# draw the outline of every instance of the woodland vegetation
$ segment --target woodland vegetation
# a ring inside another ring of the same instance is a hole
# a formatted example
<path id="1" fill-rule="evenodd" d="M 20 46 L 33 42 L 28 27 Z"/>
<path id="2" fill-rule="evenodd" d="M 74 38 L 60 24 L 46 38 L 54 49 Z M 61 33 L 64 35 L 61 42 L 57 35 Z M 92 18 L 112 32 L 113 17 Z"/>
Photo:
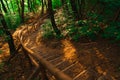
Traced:
<path id="1" fill-rule="evenodd" d="M 83 43 L 89 43 L 104 40 L 111 44 L 117 44 L 118 48 L 119 47 L 120 43 L 120 0 L 0 0 L 0 54 L 4 54 L 2 49 L 1 49 L 4 44 L 6 43 L 10 46 L 8 47 L 10 55 L 10 56 L 14 55 L 17 49 L 17 46 L 15 41 L 14 40 L 13 34 L 21 25 L 30 24 L 37 21 L 46 14 L 48 16 L 44 19 L 48 19 L 40 26 L 43 31 L 42 36 L 43 40 L 47 40 L 50 41 L 54 39 L 59 41 L 60 40 L 66 39 L 72 41 L 76 43 L 82 42 Z M 4 65 L 2 61 L 0 61 L 0 71 L 1 71 Z M 118 64 L 117 68 L 120 73 L 120 64 Z M 119 79 L 114 79 L 116 80 L 120 80 L 120 76 Z M 108 43 L 104 43 L 102 44 L 106 44 Z M 114 47 L 111 48 L 114 49 Z M 14 79 L 9 79 L 12 80 Z"/>

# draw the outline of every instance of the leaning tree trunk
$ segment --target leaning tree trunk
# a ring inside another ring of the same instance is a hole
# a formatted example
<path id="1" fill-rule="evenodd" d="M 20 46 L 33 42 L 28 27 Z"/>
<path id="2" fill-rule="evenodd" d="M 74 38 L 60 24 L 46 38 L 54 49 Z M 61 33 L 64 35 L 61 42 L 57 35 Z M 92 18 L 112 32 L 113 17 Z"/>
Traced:
<path id="1" fill-rule="evenodd" d="M 9 12 L 10 13 L 11 13 L 8 3 L 8 2 L 9 1 L 5 0 L 6 5 Z"/>
<path id="2" fill-rule="evenodd" d="M 54 30 L 57 35 L 61 35 L 61 33 L 59 29 L 57 27 L 55 22 L 54 15 L 52 7 L 52 0 L 48 0 L 48 9 L 51 21 L 52 25 Z"/>
<path id="3" fill-rule="evenodd" d="M 7 36 L 7 40 L 9 47 L 10 51 L 10 55 L 14 55 L 13 54 L 16 50 L 14 43 L 13 37 L 12 36 L 8 29 L 8 27 L 3 15 L 2 12 L 0 12 L 1 22 L 3 26 L 3 30 Z"/>
<path id="4" fill-rule="evenodd" d="M 7 12 L 7 10 L 4 4 L 3 0 L 0 0 L 2 5 L 3 10 L 6 14 Z"/>

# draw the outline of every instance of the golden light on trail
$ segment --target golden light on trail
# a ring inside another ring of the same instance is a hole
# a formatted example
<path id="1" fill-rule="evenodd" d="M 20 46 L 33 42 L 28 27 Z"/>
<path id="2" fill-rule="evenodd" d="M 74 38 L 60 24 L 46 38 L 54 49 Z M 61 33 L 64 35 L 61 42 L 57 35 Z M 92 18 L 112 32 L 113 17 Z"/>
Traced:
<path id="1" fill-rule="evenodd" d="M 68 61 L 72 62 L 77 60 L 76 49 L 75 48 L 70 41 L 66 40 L 63 40 L 62 43 L 64 46 L 63 53 L 64 51 L 64 60 L 68 60 Z"/>
<path id="2" fill-rule="evenodd" d="M 108 60 L 97 48 L 93 48 L 96 52 L 97 57 L 107 62 L 108 62 Z"/>
<path id="3" fill-rule="evenodd" d="M 2 47 L 3 48 L 0 48 L 1 51 L 2 49 L 2 53 L 0 55 L 0 62 L 2 62 L 6 57 L 10 56 L 9 52 L 10 54 L 9 50 L 8 45 L 6 42 Z"/>

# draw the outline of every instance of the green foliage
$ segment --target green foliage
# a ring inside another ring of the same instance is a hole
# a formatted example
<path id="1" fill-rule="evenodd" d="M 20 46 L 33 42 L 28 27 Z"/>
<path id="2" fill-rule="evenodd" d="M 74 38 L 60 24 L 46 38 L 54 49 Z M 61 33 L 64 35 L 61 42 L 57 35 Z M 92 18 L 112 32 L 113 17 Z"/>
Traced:
<path id="1" fill-rule="evenodd" d="M 69 36 L 74 40 L 77 41 L 82 37 L 88 37 L 92 40 L 95 40 L 97 36 L 101 30 L 101 28 L 99 26 L 99 22 L 98 21 L 90 20 L 79 20 L 77 23 L 77 25 L 74 25 L 75 23 L 71 25 L 66 28 L 67 31 Z M 78 25 L 80 26 L 77 26 Z"/>
<path id="2" fill-rule="evenodd" d="M 50 20 L 47 20 L 46 23 L 41 26 L 42 33 L 42 37 L 46 39 L 56 38 L 59 39 L 60 39 L 64 36 L 62 35 L 56 35 L 54 31 L 51 23 Z"/>
<path id="3" fill-rule="evenodd" d="M 52 5 L 53 9 L 59 8 L 62 4 L 61 5 L 61 0 L 52 0 Z"/>
<path id="4" fill-rule="evenodd" d="M 108 38 L 112 38 L 117 41 L 119 41 L 120 39 L 120 23 L 118 22 L 114 22 L 112 23 L 104 29 L 104 32 L 103 37 Z"/>
<path id="5" fill-rule="evenodd" d="M 114 8 L 115 7 L 119 7 L 120 5 L 120 0 L 98 0 L 101 2 L 105 4 L 109 7 Z"/>
<path id="6" fill-rule="evenodd" d="M 6 14 L 5 17 L 5 19 L 9 28 L 9 29 L 14 30 L 18 27 L 19 24 L 20 26 L 21 20 L 21 19 L 18 14 L 11 14 L 13 15 Z"/>
<path id="7" fill-rule="evenodd" d="M 79 37 L 80 39 L 80 34 L 78 33 L 78 29 L 74 23 L 70 24 L 66 27 L 67 36 L 68 35 L 72 40 L 77 41 L 78 41 Z"/>
<path id="8" fill-rule="evenodd" d="M 46 22 L 46 23 L 41 26 L 42 34 L 43 38 L 48 38 L 46 39 L 50 38 L 53 38 L 55 36 L 54 32 L 52 28 L 52 26 L 49 20 L 47 21 Z"/>

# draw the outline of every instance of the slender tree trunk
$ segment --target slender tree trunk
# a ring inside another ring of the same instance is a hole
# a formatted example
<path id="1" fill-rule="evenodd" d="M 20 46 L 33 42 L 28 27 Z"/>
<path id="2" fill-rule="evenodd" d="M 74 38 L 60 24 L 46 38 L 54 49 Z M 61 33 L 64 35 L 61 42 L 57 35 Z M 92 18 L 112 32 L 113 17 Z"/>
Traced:
<path id="1" fill-rule="evenodd" d="M 10 55 L 14 55 L 13 54 L 16 50 L 14 43 L 13 37 L 12 36 L 8 29 L 8 27 L 5 20 L 3 14 L 2 16 L 2 11 L 0 14 L 1 20 L 2 26 L 3 24 L 3 29 L 5 33 L 7 36 L 7 40 L 9 47 L 10 51 Z"/>
<path id="2" fill-rule="evenodd" d="M 46 0 L 44 0 L 44 4 L 46 8 L 47 11 L 48 5 L 48 4 Z"/>
<path id="3" fill-rule="evenodd" d="M 65 0 L 61 0 L 62 5 L 64 5 L 65 4 Z"/>
<path id="4" fill-rule="evenodd" d="M 76 19 L 79 19 L 79 14 L 77 10 L 77 6 L 75 2 L 75 0 L 70 0 L 70 2 L 72 9 L 74 15 Z"/>
<path id="5" fill-rule="evenodd" d="M 16 1 L 18 8 L 18 12 L 21 17 L 21 12 L 19 2 L 18 0 L 16 0 Z"/>
<path id="6" fill-rule="evenodd" d="M 57 35 L 61 35 L 61 33 L 59 29 L 57 27 L 55 22 L 54 15 L 52 7 L 52 0 L 48 0 L 48 8 L 51 21 L 52 25 L 54 30 Z"/>
<path id="7" fill-rule="evenodd" d="M 44 13 L 44 0 L 41 0 L 42 5 L 41 14 L 42 16 Z"/>
<path id="8" fill-rule="evenodd" d="M 5 0 L 6 6 L 7 4 L 7 8 L 9 11 L 9 13 L 11 13 L 7 0 Z"/>
<path id="9" fill-rule="evenodd" d="M 34 1 L 32 0 L 30 1 L 31 5 L 30 3 L 31 7 L 31 9 L 35 14 L 34 7 Z"/>
<path id="10" fill-rule="evenodd" d="M 22 9 L 21 15 L 22 21 L 21 21 L 23 24 L 24 20 L 24 0 L 21 0 L 21 11 Z"/>
<path id="11" fill-rule="evenodd" d="M 4 12 L 7 13 L 7 10 L 4 4 L 3 0 L 0 0 L 3 8 Z"/>
<path id="12" fill-rule="evenodd" d="M 81 8 L 81 19 L 84 19 L 86 14 L 85 11 L 85 0 L 81 0 L 81 6 L 80 4 Z"/>
<path id="13" fill-rule="evenodd" d="M 28 11 L 32 12 L 31 11 L 30 4 L 30 0 L 27 0 L 28 6 Z"/>

